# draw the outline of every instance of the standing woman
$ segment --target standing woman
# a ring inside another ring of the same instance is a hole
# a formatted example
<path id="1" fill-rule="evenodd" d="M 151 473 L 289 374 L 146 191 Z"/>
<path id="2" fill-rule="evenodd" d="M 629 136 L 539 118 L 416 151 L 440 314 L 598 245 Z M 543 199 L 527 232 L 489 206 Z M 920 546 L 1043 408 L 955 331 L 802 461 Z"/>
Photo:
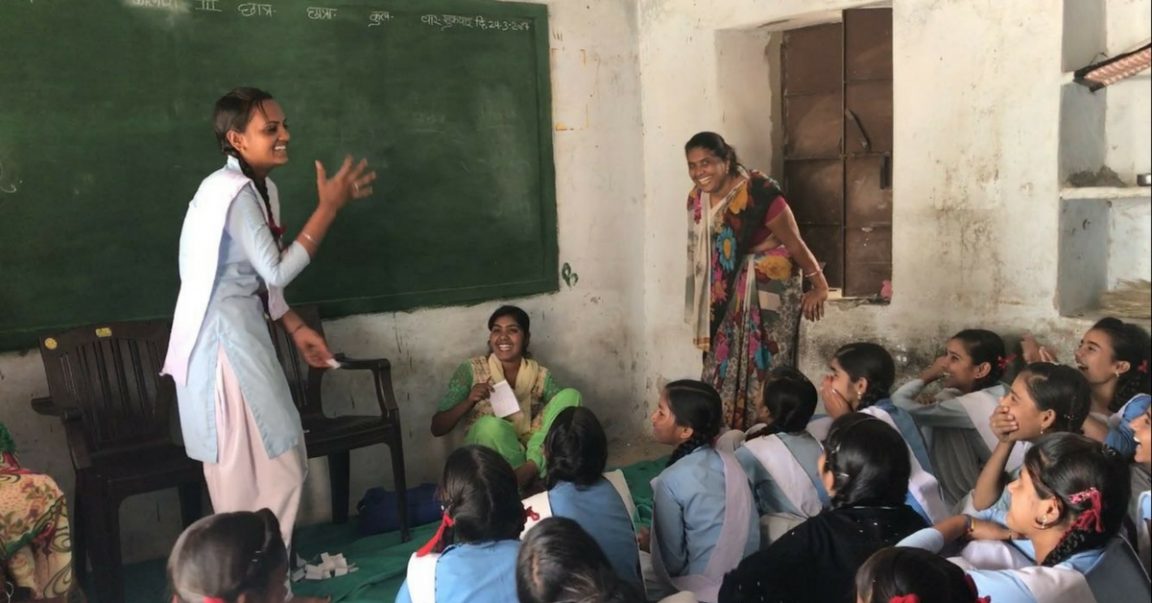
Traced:
<path id="1" fill-rule="evenodd" d="M 268 176 L 271 170 L 288 162 L 287 147 L 290 137 L 283 108 L 266 92 L 252 88 L 237 88 L 216 101 L 213 123 L 220 150 L 227 156 L 226 165 L 204 179 L 189 206 L 180 239 L 181 284 L 164 371 L 175 379 L 186 454 L 201 462 L 215 513 L 271 509 L 278 518 L 284 542 L 289 545 L 306 471 L 303 428 L 264 321 L 265 312 L 280 323 L 311 366 L 323 368 L 332 356 L 323 338 L 286 305 L 282 291 L 309 263 L 335 217 L 349 199 L 369 196 L 375 173 L 346 157 L 341 169 L 329 179 L 320 163 L 316 162 L 319 204 L 295 240 L 283 247 L 277 188 Z"/>
<path id="2" fill-rule="evenodd" d="M 694 326 L 694 344 L 704 352 L 703 380 L 717 388 L 724 405 L 723 422 L 730 428 L 745 429 L 754 422 L 755 405 L 768 369 L 783 365 L 793 365 L 800 313 L 812 321 L 821 319 L 829 288 L 818 262 L 801 237 L 794 217 L 775 180 L 740 165 L 734 148 L 717 133 L 701 131 L 684 145 L 689 173 L 694 185 L 688 196 L 687 208 L 689 217 L 686 317 Z M 811 290 L 802 294 L 801 274 L 811 282 Z"/>

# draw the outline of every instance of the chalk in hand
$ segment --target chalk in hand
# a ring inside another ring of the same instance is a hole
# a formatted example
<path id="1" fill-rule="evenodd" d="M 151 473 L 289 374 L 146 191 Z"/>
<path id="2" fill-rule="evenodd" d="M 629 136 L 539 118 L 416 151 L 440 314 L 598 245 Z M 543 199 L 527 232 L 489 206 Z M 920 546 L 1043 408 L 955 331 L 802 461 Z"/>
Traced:
<path id="1" fill-rule="evenodd" d="M 338 369 L 342 367 L 340 362 L 334 358 L 329 358 L 326 362 L 330 368 L 334 369 Z"/>

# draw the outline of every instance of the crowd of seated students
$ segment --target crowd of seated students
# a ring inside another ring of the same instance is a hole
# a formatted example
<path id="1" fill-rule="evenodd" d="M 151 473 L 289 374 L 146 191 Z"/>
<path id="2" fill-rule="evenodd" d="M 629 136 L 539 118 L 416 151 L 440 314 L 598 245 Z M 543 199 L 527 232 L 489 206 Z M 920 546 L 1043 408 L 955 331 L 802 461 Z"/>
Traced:
<path id="1" fill-rule="evenodd" d="M 1114 319 L 1103 319 L 1086 332 L 1070 366 L 1058 364 L 1054 354 L 1030 336 L 1023 342 L 1023 366 L 1005 383 L 1012 361 L 1000 336 L 982 329 L 963 329 L 945 342 L 945 355 L 895 391 L 895 362 L 882 346 L 862 341 L 835 351 L 817 385 L 792 367 L 771 370 L 757 405 L 758 424 L 745 432 L 726 429 L 720 396 L 709 384 L 685 378 L 663 386 L 651 417 L 651 439 L 670 448 L 667 464 L 652 482 L 651 526 L 643 526 L 620 473 L 606 473 L 609 442 L 597 415 L 528 354 L 530 332 L 528 314 L 511 306 L 499 308 L 489 321 L 489 354 L 468 360 L 457 370 L 432 422 L 433 434 L 443 435 L 464 424 L 466 444 L 449 454 L 437 490 L 444 512 L 436 536 L 411 556 L 397 602 L 640 601 L 1013 602 L 1148 600 L 1150 475 L 1152 464 L 1147 332 Z M 263 511 L 219 514 L 202 519 L 183 533 L 169 557 L 169 580 L 176 603 L 284 601 L 287 555 L 275 516 Z M 522 411 L 500 418 L 488 400 L 497 382 L 507 381 Z"/>
<path id="2" fill-rule="evenodd" d="M 828 359 L 828 372 L 816 385 L 792 367 L 771 370 L 757 405 L 758 424 L 744 433 L 724 426 L 720 395 L 699 380 L 676 380 L 663 387 L 651 418 L 651 438 L 671 450 L 666 466 L 652 482 L 651 527 L 640 526 L 626 483 L 605 471 L 609 449 L 604 430 L 593 411 L 581 405 L 580 393 L 558 387 L 554 376 L 528 358 L 529 317 L 517 308 L 504 307 L 490 319 L 490 352 L 460 365 L 432 423 L 436 436 L 465 424 L 467 445 L 450 454 L 438 489 L 444 512 L 437 535 L 412 556 L 397 601 L 640 602 L 644 601 L 1015 602 L 1144 600 L 1148 598 L 1150 415 L 1147 332 L 1113 319 L 1103 319 L 1085 334 L 1072 366 L 1057 365 L 1054 354 L 1029 337 L 1023 342 L 1023 365 L 1005 382 L 1013 363 L 1000 336 L 984 329 L 963 329 L 945 342 L 945 354 L 895 391 L 895 362 L 884 348 L 868 341 L 844 345 Z M 187 573 L 196 558 L 224 573 L 217 561 L 185 551 L 193 542 L 185 535 L 172 555 L 171 582 L 182 601 L 220 600 L 276 601 L 279 568 L 261 567 L 189 592 Z M 520 416 L 497 417 L 487 400 L 497 380 L 508 380 L 523 411 Z M 234 529 L 216 529 L 221 546 L 240 546 Z M 265 528 L 266 538 L 242 546 L 275 547 L 276 529 Z M 209 528 L 238 514 L 202 519 Z M 268 514 L 251 514 L 267 525 Z"/>

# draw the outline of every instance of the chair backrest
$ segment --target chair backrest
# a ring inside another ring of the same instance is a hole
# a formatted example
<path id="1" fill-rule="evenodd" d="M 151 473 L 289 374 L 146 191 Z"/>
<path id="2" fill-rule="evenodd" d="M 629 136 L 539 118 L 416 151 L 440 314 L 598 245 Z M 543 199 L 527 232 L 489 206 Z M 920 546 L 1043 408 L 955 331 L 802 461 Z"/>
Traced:
<path id="1" fill-rule="evenodd" d="M 276 354 L 285 374 L 294 403 L 303 417 L 323 414 L 320 399 L 320 382 L 324 371 L 311 370 L 289 335 L 275 321 L 267 320 L 267 326 Z M 317 306 L 294 306 L 293 311 L 311 328 L 323 336 L 323 330 Z"/>
<path id="2" fill-rule="evenodd" d="M 92 456 L 119 453 L 172 443 L 170 419 L 175 395 L 174 384 L 170 377 L 161 377 L 160 372 L 166 352 L 170 329 L 169 321 L 138 321 L 87 326 L 40 337 L 40 350 L 52 399 L 55 406 L 66 411 L 78 411 L 82 420 L 87 453 Z"/>

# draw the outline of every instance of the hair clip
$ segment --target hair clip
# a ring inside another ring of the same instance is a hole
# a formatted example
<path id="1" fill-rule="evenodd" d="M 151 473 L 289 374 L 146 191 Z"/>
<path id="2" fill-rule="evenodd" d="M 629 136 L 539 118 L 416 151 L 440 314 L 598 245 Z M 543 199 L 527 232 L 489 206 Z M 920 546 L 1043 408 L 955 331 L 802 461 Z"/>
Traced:
<path id="1" fill-rule="evenodd" d="M 531 506 L 529 506 L 524 508 L 524 515 L 525 519 L 529 519 L 533 521 L 538 521 L 540 518 L 540 514 L 534 511 Z"/>
<path id="2" fill-rule="evenodd" d="M 1072 525 L 1071 528 L 1100 533 L 1104 531 L 1101 514 L 1101 496 L 1099 490 L 1093 486 L 1083 491 L 1072 494 L 1069 498 L 1070 502 L 1077 505 L 1081 504 L 1085 501 L 1089 501 L 1090 505 L 1087 509 L 1083 510 Z"/>

